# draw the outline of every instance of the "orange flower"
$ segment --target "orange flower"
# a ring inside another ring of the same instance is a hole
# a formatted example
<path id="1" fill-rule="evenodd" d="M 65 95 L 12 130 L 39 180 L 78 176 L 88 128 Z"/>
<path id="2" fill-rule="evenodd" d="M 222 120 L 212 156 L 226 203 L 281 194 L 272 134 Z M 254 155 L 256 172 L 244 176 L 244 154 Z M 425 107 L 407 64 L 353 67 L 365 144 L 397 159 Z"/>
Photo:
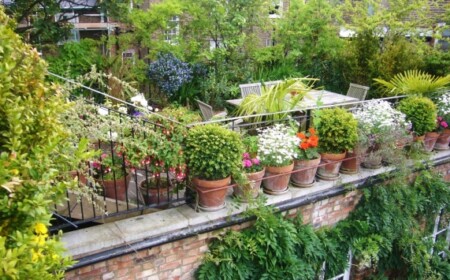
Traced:
<path id="1" fill-rule="evenodd" d="M 306 138 L 305 134 L 301 132 L 302 133 L 297 133 L 297 137 L 303 140 L 303 139 L 307 139 Z"/>
<path id="2" fill-rule="evenodd" d="M 312 136 L 316 134 L 316 133 L 315 129 L 312 127 L 308 129 L 310 130 L 309 131 L 311 135 Z"/>
<path id="3" fill-rule="evenodd" d="M 319 137 L 315 135 L 312 135 L 309 139 L 309 143 L 310 143 L 312 147 L 316 147 L 318 144 Z"/>
<path id="4" fill-rule="evenodd" d="M 303 141 L 302 143 L 301 141 L 300 148 L 304 150 L 305 150 L 309 148 L 309 143 L 307 141 Z"/>

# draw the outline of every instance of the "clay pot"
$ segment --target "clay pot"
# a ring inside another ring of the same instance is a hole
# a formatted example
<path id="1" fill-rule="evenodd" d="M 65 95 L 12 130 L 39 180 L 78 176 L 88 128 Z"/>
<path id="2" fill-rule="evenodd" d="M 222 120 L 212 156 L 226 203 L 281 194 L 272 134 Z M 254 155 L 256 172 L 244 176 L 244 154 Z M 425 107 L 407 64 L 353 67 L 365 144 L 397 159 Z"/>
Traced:
<path id="1" fill-rule="evenodd" d="M 291 176 L 290 172 L 294 169 L 294 163 L 286 166 L 279 167 L 267 166 L 266 168 L 265 177 L 277 175 L 276 177 L 264 179 L 263 182 L 264 192 L 269 194 L 276 195 L 282 194 L 287 192 L 289 183 L 290 176 Z"/>
<path id="2" fill-rule="evenodd" d="M 346 152 L 342 152 L 344 153 L 335 154 L 329 153 L 321 153 L 321 164 L 325 164 L 324 165 L 319 167 L 317 173 L 317 177 L 323 180 L 330 181 L 337 180 L 339 177 L 339 171 L 342 164 L 342 160 L 346 157 Z"/>
<path id="3" fill-rule="evenodd" d="M 302 170 L 291 174 L 291 182 L 294 186 L 303 188 L 307 187 L 311 187 L 314 183 L 315 176 L 319 165 L 321 160 L 320 155 L 319 158 L 310 160 L 294 160 L 294 170 Z"/>
<path id="4" fill-rule="evenodd" d="M 139 187 L 140 191 L 142 194 L 144 201 L 147 205 L 152 204 L 161 204 L 166 203 L 171 200 L 173 187 L 166 180 L 166 178 L 162 178 L 160 182 L 160 186 L 158 188 L 156 185 L 148 186 L 146 185 L 147 181 L 143 181 Z"/>
<path id="5" fill-rule="evenodd" d="M 258 197 L 262 180 L 260 180 L 264 177 L 265 171 L 265 169 L 262 170 L 258 172 L 250 173 L 246 174 L 250 184 L 246 186 L 237 186 L 233 189 L 233 193 L 235 196 L 240 198 L 242 202 L 247 202 L 249 197 L 250 198 L 254 198 Z"/>
<path id="6" fill-rule="evenodd" d="M 125 201 L 126 199 L 128 175 L 127 177 L 118 178 L 115 180 L 103 180 L 101 179 L 97 180 L 99 184 L 103 185 L 104 189 L 104 193 L 105 197 Z"/>
<path id="7" fill-rule="evenodd" d="M 435 144 L 434 149 L 437 150 L 447 150 L 449 149 L 450 137 L 450 130 L 448 131 L 444 130 L 439 136 Z"/>
<path id="8" fill-rule="evenodd" d="M 435 132 L 428 132 L 425 134 L 424 141 L 424 147 L 425 151 L 430 152 L 432 151 L 437 140 L 439 136 L 439 133 Z"/>
<path id="9" fill-rule="evenodd" d="M 359 172 L 362 159 L 366 151 L 366 149 L 359 149 L 351 152 L 347 152 L 344 160 L 340 168 L 340 173 L 345 174 L 356 174 Z"/>
<path id="10" fill-rule="evenodd" d="M 225 205 L 225 199 L 228 189 L 226 186 L 230 185 L 231 181 L 231 176 L 218 180 L 206 180 L 195 177 L 192 181 L 198 191 L 197 193 L 199 198 L 199 209 L 206 211 L 216 211 L 222 209 Z"/>

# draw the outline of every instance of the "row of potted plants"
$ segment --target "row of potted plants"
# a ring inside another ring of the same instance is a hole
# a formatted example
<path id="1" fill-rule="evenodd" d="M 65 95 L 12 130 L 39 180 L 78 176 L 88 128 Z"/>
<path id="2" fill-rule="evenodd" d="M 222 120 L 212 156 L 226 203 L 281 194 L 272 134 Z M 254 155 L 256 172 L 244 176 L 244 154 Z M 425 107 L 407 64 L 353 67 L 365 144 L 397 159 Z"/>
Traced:
<path id="1" fill-rule="evenodd" d="M 437 107 L 431 100 L 425 97 L 411 96 L 400 101 L 395 109 L 388 101 L 374 100 L 365 103 L 352 113 L 342 108 L 335 108 L 316 110 L 313 114 L 314 127 L 302 132 L 297 131 L 298 127 L 281 124 L 258 130 L 258 136 L 244 138 L 244 145 L 238 134 L 215 125 L 208 125 L 191 128 L 187 139 L 186 148 L 187 165 L 194 178 L 193 182 L 199 192 L 201 208 L 212 210 L 223 207 L 223 200 L 233 177 L 236 182 L 235 195 L 242 196 L 247 193 L 250 198 L 257 196 L 261 180 L 264 192 L 274 195 L 283 194 L 288 190 L 289 182 L 298 187 L 308 187 L 313 185 L 316 177 L 325 180 L 336 180 L 340 173 L 349 173 L 358 172 L 360 162 L 367 168 L 380 168 L 383 162 L 394 162 L 396 157 L 393 153 L 400 151 L 410 141 L 424 141 L 425 151 L 430 151 L 429 142 L 425 137 L 428 132 L 437 131 L 447 127 L 444 117 L 437 117 Z M 211 197 L 215 187 L 211 185 L 205 186 L 201 180 L 211 180 L 223 179 L 219 187 L 222 196 L 211 205 L 202 198 L 205 192 Z M 450 110 L 450 98 L 442 97 L 441 103 L 446 104 L 439 107 L 440 112 L 446 112 L 445 117 Z M 442 148 L 448 149 L 448 142 L 442 142 Z M 351 167 L 351 159 L 356 160 L 356 166 Z M 241 173 L 246 172 L 246 179 Z"/>

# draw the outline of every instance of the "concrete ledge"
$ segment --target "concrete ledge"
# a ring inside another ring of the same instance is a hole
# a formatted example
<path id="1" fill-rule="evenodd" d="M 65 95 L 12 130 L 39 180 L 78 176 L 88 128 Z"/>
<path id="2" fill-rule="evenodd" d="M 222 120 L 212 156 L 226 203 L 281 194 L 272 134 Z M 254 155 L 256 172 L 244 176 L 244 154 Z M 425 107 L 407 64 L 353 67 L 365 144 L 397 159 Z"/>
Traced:
<path id="1" fill-rule="evenodd" d="M 216 212 L 198 212 L 186 205 L 171 209 L 105 224 L 66 233 L 61 238 L 67 249 L 67 254 L 80 261 L 72 269 L 124 254 L 130 251 L 145 249 L 205 232 L 244 222 L 252 218 L 239 215 L 247 208 L 248 204 L 236 204 L 230 196 L 226 198 L 228 207 Z M 290 191 L 283 195 L 275 196 L 260 194 L 267 197 L 267 204 L 277 206 L 283 211 L 346 192 L 346 185 L 353 184 L 356 188 L 363 185 L 370 179 L 376 179 L 382 174 L 396 171 L 391 167 L 384 167 L 376 170 L 362 169 L 360 173 L 353 175 L 347 175 L 341 174 L 341 178 L 337 181 L 318 181 L 312 188 L 296 188 L 291 186 Z M 438 165 L 450 162 L 450 150 L 431 154 L 431 162 Z"/>

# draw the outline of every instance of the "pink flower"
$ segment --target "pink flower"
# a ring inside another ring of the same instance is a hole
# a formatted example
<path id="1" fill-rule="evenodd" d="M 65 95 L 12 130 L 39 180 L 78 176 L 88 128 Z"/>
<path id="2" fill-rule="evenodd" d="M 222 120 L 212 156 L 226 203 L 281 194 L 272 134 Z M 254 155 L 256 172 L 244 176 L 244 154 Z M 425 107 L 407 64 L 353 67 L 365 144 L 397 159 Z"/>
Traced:
<path id="1" fill-rule="evenodd" d="M 255 158 L 251 159 L 251 160 L 254 165 L 259 165 L 260 164 L 260 160 L 258 158 Z"/>
<path id="2" fill-rule="evenodd" d="M 447 128 L 448 126 L 448 124 L 444 121 L 443 120 L 440 124 L 443 128 Z"/>
<path id="3" fill-rule="evenodd" d="M 243 158 L 246 159 L 250 159 L 250 157 L 249 153 L 243 153 Z"/>
<path id="4" fill-rule="evenodd" d="M 244 159 L 246 160 L 243 160 L 243 166 L 246 168 L 248 168 L 252 166 L 252 161 L 248 159 Z"/>
<path id="5" fill-rule="evenodd" d="M 102 159 L 105 159 L 108 155 L 105 153 L 104 152 L 101 156 Z"/>

